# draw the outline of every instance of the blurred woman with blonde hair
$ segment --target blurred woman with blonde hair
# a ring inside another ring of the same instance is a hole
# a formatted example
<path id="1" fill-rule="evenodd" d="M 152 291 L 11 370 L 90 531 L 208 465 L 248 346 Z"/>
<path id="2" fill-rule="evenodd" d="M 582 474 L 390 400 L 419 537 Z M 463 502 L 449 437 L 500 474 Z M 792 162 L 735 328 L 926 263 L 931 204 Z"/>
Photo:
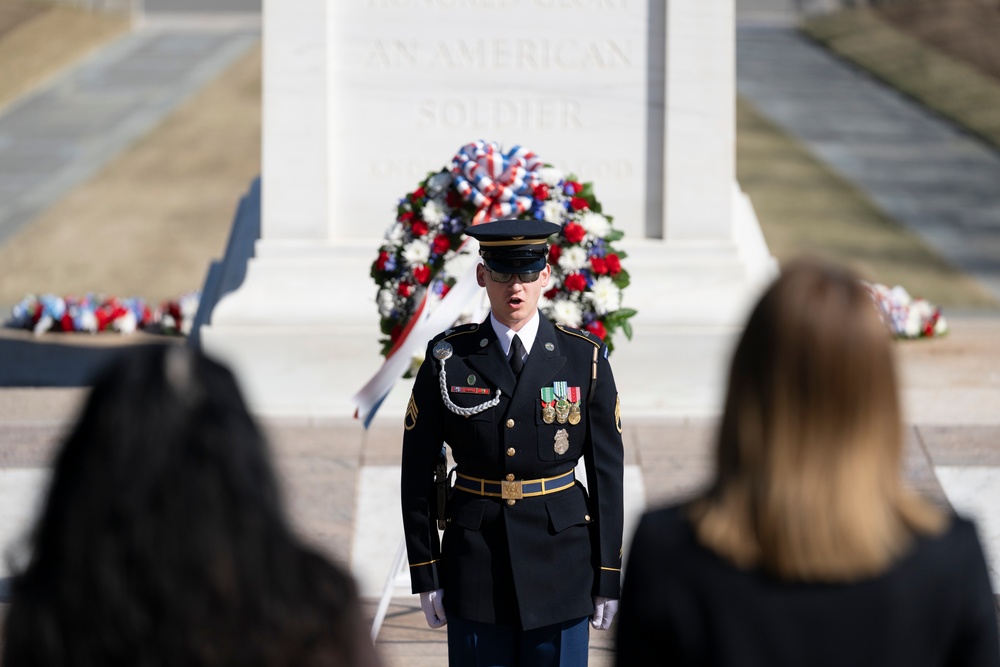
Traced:
<path id="1" fill-rule="evenodd" d="M 852 665 L 891 666 L 1000 665 L 996 611 L 982 551 L 973 524 L 925 501 L 904 486 L 901 476 L 903 429 L 891 339 L 866 287 L 848 270 L 815 262 L 800 262 L 787 267 L 758 303 L 735 350 L 717 443 L 715 480 L 704 494 L 689 502 L 646 513 L 637 528 L 626 568 L 617 639 L 618 665 Z"/>

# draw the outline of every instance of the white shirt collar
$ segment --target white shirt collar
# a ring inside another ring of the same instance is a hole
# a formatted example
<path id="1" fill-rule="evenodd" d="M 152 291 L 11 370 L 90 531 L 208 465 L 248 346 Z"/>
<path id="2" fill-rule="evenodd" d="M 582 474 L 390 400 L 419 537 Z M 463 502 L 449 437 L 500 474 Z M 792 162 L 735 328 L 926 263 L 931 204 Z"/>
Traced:
<path id="1" fill-rule="evenodd" d="M 540 320 L 537 309 L 532 317 L 522 327 L 519 331 L 515 331 L 500 322 L 490 312 L 490 320 L 497 337 L 503 348 L 505 356 L 509 355 L 510 346 L 514 335 L 518 335 L 525 349 L 525 355 L 529 354 L 538 331 Z"/>

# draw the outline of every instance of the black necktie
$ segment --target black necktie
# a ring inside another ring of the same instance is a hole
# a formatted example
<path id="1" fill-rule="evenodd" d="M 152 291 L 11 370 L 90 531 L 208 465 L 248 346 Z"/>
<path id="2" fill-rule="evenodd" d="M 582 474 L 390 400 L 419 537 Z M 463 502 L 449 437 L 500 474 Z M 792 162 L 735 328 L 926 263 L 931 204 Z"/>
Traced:
<path id="1" fill-rule="evenodd" d="M 524 349 L 519 336 L 515 334 L 512 340 L 510 348 L 510 362 L 511 368 L 514 373 L 515 377 L 518 377 L 524 365 L 523 357 L 524 355 Z"/>

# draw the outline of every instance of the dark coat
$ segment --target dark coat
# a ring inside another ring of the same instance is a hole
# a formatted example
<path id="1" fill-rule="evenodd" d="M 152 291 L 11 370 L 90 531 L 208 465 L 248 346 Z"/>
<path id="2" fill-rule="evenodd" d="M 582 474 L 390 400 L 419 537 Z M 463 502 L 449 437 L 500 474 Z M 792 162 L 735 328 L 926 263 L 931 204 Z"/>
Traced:
<path id="1" fill-rule="evenodd" d="M 530 629 L 586 616 L 593 612 L 592 596 L 619 597 L 623 512 L 623 452 L 617 391 L 604 344 L 586 332 L 553 326 L 543 316 L 520 378 L 516 380 L 489 320 L 448 330 L 429 342 L 426 357 L 416 377 L 404 425 L 401 485 L 403 519 L 413 593 L 443 588 L 446 613 L 473 621 L 519 626 Z M 581 456 L 586 464 L 587 490 L 579 482 L 563 491 L 514 501 L 452 490 L 443 545 L 439 544 L 434 512 L 433 466 L 443 442 L 448 443 L 460 474 L 489 480 L 549 478 L 574 470 Z M 559 381 L 580 389 L 581 420 L 576 424 L 543 422 L 540 389 Z M 446 407 L 439 378 L 441 363 L 432 352 L 440 340 L 451 346 L 451 356 L 445 360 L 445 393 L 456 406 L 473 407 L 500 396 L 498 404 L 466 418 Z"/>
<path id="2" fill-rule="evenodd" d="M 642 517 L 631 544 L 622 598 L 618 615 L 617 666 L 656 665 L 722 667 L 848 666 L 871 667 L 997 667 L 1000 663 L 996 611 L 983 554 L 973 524 L 957 516 L 942 536 L 917 538 L 913 548 L 881 575 L 853 583 L 829 584 L 779 581 L 757 570 L 741 570 L 699 544 L 683 507 L 676 506 L 649 512 Z"/>

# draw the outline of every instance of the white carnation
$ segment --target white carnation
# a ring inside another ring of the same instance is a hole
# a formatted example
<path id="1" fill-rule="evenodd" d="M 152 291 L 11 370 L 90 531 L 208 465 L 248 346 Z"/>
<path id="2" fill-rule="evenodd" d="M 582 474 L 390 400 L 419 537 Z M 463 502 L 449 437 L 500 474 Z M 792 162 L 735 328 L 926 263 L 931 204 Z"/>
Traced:
<path id="1" fill-rule="evenodd" d="M 130 334 L 134 333 L 137 327 L 137 319 L 133 312 L 128 309 L 123 315 L 115 319 L 112 324 L 112 328 L 122 334 Z"/>
<path id="2" fill-rule="evenodd" d="M 901 286 L 897 285 L 890 289 L 890 297 L 895 304 L 905 306 L 911 303 L 912 299 L 908 292 Z"/>
<path id="3" fill-rule="evenodd" d="M 563 215 L 565 211 L 564 205 L 561 201 L 550 199 L 543 204 L 542 211 L 546 221 L 557 224 L 561 224 Z"/>
<path id="4" fill-rule="evenodd" d="M 621 290 L 616 286 L 611 278 L 605 276 L 597 278 L 592 285 L 591 290 L 584 295 L 594 306 L 595 312 L 600 315 L 605 315 L 610 311 L 619 310 L 621 301 Z"/>
<path id="5" fill-rule="evenodd" d="M 555 187 L 563 180 L 564 176 L 561 170 L 551 167 L 546 167 L 541 169 L 537 172 L 544 183 L 551 187 Z"/>
<path id="6" fill-rule="evenodd" d="M 445 220 L 447 212 L 445 207 L 439 199 L 432 199 L 425 204 L 422 210 L 422 219 L 430 225 L 436 226 L 439 225 Z"/>
<path id="7" fill-rule="evenodd" d="M 591 235 L 598 238 L 603 238 L 607 236 L 610 231 L 611 227 L 610 223 L 605 216 L 599 213 L 588 211 L 581 217 L 580 222 L 581 226 Z"/>
<path id="8" fill-rule="evenodd" d="M 391 227 L 386 236 L 386 238 L 390 245 L 397 246 L 401 244 L 405 235 L 405 230 L 403 226 L 397 223 Z"/>
<path id="9" fill-rule="evenodd" d="M 572 246 L 564 248 L 558 260 L 559 267 L 567 273 L 572 273 L 587 267 L 589 263 L 586 250 L 580 246 Z"/>
<path id="10" fill-rule="evenodd" d="M 566 326 L 577 328 L 581 325 L 582 319 L 582 311 L 579 303 L 564 299 L 559 299 L 554 302 L 552 308 L 553 316 L 557 323 Z"/>
<path id="11" fill-rule="evenodd" d="M 430 256 L 430 248 L 424 241 L 415 241 L 405 246 L 402 251 L 403 258 L 409 266 L 419 266 L 427 263 Z"/>
<path id="12" fill-rule="evenodd" d="M 99 324 L 96 315 L 93 311 L 87 310 L 81 314 L 80 321 L 80 326 L 81 330 L 93 333 L 97 333 Z"/>
<path id="13" fill-rule="evenodd" d="M 441 191 L 448 187 L 452 181 L 452 175 L 448 172 L 439 172 L 431 177 L 428 181 L 428 189 L 432 196 L 436 196 Z"/>
<path id="14" fill-rule="evenodd" d="M 384 318 L 389 317 L 395 304 L 394 296 L 392 291 L 388 289 L 381 289 L 378 294 L 377 300 L 380 316 Z"/>
<path id="15" fill-rule="evenodd" d="M 917 310 L 918 309 L 910 309 L 907 313 L 903 332 L 906 337 L 913 338 L 919 337 L 922 330 L 922 318 Z"/>

